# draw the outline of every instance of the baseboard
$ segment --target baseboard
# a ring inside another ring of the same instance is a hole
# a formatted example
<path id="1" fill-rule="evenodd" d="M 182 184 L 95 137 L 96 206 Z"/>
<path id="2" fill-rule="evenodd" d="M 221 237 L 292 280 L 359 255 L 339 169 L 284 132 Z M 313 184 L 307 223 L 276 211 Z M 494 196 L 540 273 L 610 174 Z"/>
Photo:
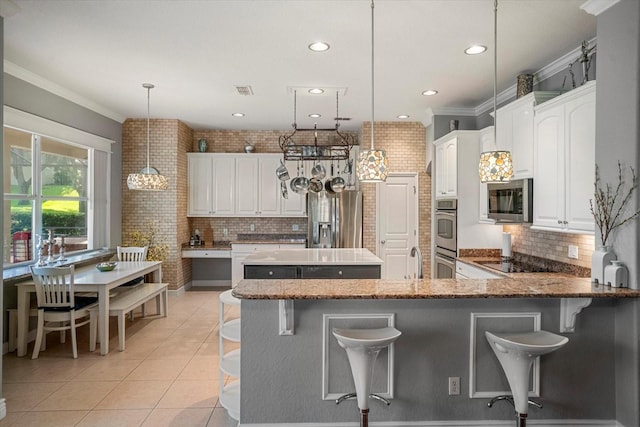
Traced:
<path id="1" fill-rule="evenodd" d="M 513 420 L 488 420 L 478 421 L 457 420 L 453 421 L 417 421 L 395 422 L 370 422 L 371 427 L 499 427 L 503 426 L 507 427 L 511 427 L 515 424 Z M 526 421 L 529 426 L 550 427 L 625 427 L 614 420 L 534 420 L 530 419 Z M 242 427 L 359 427 L 359 422 L 351 422 L 337 423 L 334 422 L 330 423 L 259 423 L 255 424 L 243 423 L 238 424 Z"/>
<path id="2" fill-rule="evenodd" d="M 189 284 L 186 284 L 183 286 L 177 289 L 173 290 L 168 290 L 168 294 L 175 297 L 175 296 L 179 296 L 183 295 L 188 288 L 187 285 L 190 287 L 190 281 Z"/>
<path id="3" fill-rule="evenodd" d="M 194 280 L 190 282 L 190 286 L 197 287 L 223 287 L 230 288 L 231 286 L 231 281 L 229 280 Z"/>

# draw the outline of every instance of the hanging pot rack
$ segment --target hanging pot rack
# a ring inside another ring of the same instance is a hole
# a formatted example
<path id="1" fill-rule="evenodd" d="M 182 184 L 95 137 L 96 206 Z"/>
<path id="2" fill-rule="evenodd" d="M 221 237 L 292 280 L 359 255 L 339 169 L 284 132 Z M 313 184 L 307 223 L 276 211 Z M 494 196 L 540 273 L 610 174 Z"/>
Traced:
<path id="1" fill-rule="evenodd" d="M 354 135 L 342 133 L 339 130 L 340 123 L 338 93 L 336 91 L 336 120 L 335 127 L 331 128 L 318 128 L 316 122 L 313 128 L 298 128 L 296 119 L 297 97 L 294 89 L 294 112 L 293 133 L 279 136 L 279 145 L 283 153 L 284 160 L 348 160 L 351 148 L 355 145 L 356 139 Z M 302 144 L 296 143 L 293 137 L 299 132 L 313 132 L 313 144 Z M 325 131 L 335 132 L 336 138 L 334 138 L 330 144 L 318 144 L 318 132 L 327 132 Z"/>

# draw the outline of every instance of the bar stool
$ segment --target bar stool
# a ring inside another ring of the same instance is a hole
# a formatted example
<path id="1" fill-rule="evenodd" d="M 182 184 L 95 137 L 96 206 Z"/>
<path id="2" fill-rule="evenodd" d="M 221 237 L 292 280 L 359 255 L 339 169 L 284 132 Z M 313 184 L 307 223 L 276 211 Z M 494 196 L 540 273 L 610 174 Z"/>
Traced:
<path id="1" fill-rule="evenodd" d="M 392 327 L 375 329 L 333 329 L 333 334 L 336 338 L 340 346 L 346 350 L 351 369 L 356 391 L 342 396 L 336 400 L 336 405 L 347 399 L 356 397 L 360 411 L 360 427 L 368 427 L 368 414 L 369 410 L 368 401 L 370 397 L 381 401 L 389 405 L 390 401 L 378 395 L 370 393 L 374 366 L 379 352 L 392 343 L 400 336 L 401 332 Z"/>
<path id="2" fill-rule="evenodd" d="M 506 375 L 513 397 L 504 395 L 495 397 L 488 403 L 489 408 L 498 400 L 506 400 L 513 404 L 516 412 L 516 427 L 526 427 L 526 420 L 528 412 L 528 403 L 542 409 L 542 404 L 528 399 L 529 379 L 529 373 L 533 362 L 537 357 L 554 351 L 562 347 L 568 342 L 568 338 L 545 331 L 539 331 L 515 334 L 496 334 L 486 331 L 485 335 L 490 345 L 497 357 Z"/>

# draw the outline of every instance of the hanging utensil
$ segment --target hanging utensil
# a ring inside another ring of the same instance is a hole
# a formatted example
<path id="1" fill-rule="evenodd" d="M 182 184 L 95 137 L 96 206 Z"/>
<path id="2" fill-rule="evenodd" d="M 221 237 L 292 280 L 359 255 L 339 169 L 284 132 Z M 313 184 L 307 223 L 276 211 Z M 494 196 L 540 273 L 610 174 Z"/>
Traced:
<path id="1" fill-rule="evenodd" d="M 290 177 L 288 170 L 282 159 L 280 161 L 280 165 L 276 170 L 276 176 L 277 176 L 279 180 L 284 181 L 288 180 Z"/>
<path id="2" fill-rule="evenodd" d="M 318 161 L 317 160 L 315 165 L 312 169 L 312 177 L 317 179 L 320 180 L 324 179 L 326 175 L 326 170 L 324 166 Z"/>
<path id="3" fill-rule="evenodd" d="M 332 177 L 334 174 L 334 166 L 333 161 L 331 161 L 330 172 L 331 172 L 330 176 L 325 182 L 324 187 L 327 192 L 331 194 L 334 194 L 335 192 L 332 188 Z"/>
<path id="4" fill-rule="evenodd" d="M 281 194 L 284 199 L 288 199 L 288 193 L 287 186 L 285 181 L 281 181 L 280 183 L 281 187 Z"/>
<path id="5" fill-rule="evenodd" d="M 297 170 L 299 175 L 291 181 L 290 186 L 293 191 L 298 194 L 307 194 L 309 187 L 309 179 L 300 174 L 300 162 L 298 162 Z"/>

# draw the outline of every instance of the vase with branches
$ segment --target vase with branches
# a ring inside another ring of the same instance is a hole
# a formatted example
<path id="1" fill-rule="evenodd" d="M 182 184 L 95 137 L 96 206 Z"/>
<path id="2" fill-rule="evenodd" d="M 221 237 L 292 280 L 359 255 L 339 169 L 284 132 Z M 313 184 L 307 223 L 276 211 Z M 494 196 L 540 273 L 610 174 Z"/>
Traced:
<path id="1" fill-rule="evenodd" d="M 163 261 L 167 258 L 169 249 L 167 244 L 156 242 L 156 226 L 153 221 L 147 221 L 146 225 L 144 230 L 135 230 L 129 233 L 130 241 L 125 243 L 131 246 L 148 246 L 147 259 L 149 261 Z"/>
<path id="2" fill-rule="evenodd" d="M 622 166 L 619 160 L 618 165 L 618 182 L 615 187 L 608 183 L 603 186 L 597 163 L 595 169 L 594 198 L 590 200 L 590 210 L 593 216 L 600 235 L 602 245 L 606 246 L 613 231 L 640 215 L 640 209 L 627 215 L 626 208 L 631 198 L 633 193 L 638 186 L 636 173 L 633 167 L 629 167 L 631 174 L 631 186 L 625 191 L 626 182 Z"/>
<path id="3" fill-rule="evenodd" d="M 602 246 L 597 248 L 592 255 L 591 276 L 593 282 L 604 283 L 604 269 L 608 264 L 616 259 L 616 255 L 610 248 L 608 244 L 613 231 L 636 218 L 640 215 L 640 209 L 628 214 L 627 207 L 638 185 L 636 172 L 633 167 L 629 167 L 631 178 L 629 186 L 625 178 L 625 174 L 620 161 L 618 161 L 618 172 L 616 185 L 602 183 L 597 163 L 595 169 L 594 198 L 589 201 L 592 214 L 597 228 Z"/>

